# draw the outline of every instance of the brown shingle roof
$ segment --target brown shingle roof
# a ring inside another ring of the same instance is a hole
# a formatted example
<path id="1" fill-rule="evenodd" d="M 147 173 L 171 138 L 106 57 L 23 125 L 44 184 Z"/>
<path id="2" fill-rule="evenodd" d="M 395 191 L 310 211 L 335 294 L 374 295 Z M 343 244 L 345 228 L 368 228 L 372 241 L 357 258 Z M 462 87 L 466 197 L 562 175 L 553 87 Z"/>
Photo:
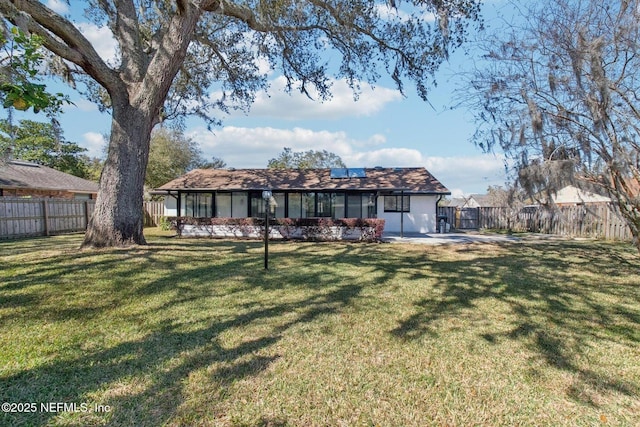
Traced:
<path id="1" fill-rule="evenodd" d="M 42 165 L 23 161 L 9 161 L 5 163 L 0 163 L 0 188 L 19 188 L 43 190 L 50 190 L 65 191 L 81 193 L 96 193 L 98 190 L 98 184 Z"/>
<path id="2" fill-rule="evenodd" d="M 308 191 L 329 190 L 365 190 L 386 191 L 403 190 L 408 192 L 428 194 L 450 194 L 449 190 L 445 187 L 424 168 L 366 168 L 366 178 L 331 178 L 331 169 L 200 169 L 194 170 L 158 188 L 158 190 L 208 190 L 231 191 L 261 190 L 267 188 L 274 190 L 304 190 Z"/>

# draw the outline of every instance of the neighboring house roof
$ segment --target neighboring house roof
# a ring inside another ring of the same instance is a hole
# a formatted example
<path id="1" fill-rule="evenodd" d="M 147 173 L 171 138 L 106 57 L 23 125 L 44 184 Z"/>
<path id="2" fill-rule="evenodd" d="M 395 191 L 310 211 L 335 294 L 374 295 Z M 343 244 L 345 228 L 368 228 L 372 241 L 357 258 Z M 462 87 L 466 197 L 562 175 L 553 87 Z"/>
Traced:
<path id="1" fill-rule="evenodd" d="M 580 189 L 574 186 L 566 186 L 555 193 L 552 197 L 554 204 L 573 204 L 596 203 L 606 203 L 611 202 L 611 199 L 607 197 L 599 195 L 595 193 Z"/>
<path id="2" fill-rule="evenodd" d="M 492 205 L 491 196 L 484 194 L 473 194 L 467 197 L 457 198 L 452 198 L 447 206 L 453 207 L 464 208 L 487 207 L 491 207 Z"/>
<path id="3" fill-rule="evenodd" d="M 327 190 L 350 190 L 401 191 L 424 194 L 450 194 L 449 190 L 424 168 L 377 168 L 355 169 L 360 173 L 350 177 L 340 173 L 341 169 L 202 169 L 194 170 L 158 188 L 157 190 L 211 190 L 234 191 L 259 190 L 267 188 L 279 190 L 304 190 L 308 191 Z M 331 176 L 345 176 L 336 178 Z"/>
<path id="4" fill-rule="evenodd" d="M 49 167 L 29 162 L 16 160 L 12 160 L 5 163 L 0 163 L 0 188 L 44 190 L 66 191 L 76 193 L 98 193 L 98 184 L 54 169 Z"/>
<path id="5" fill-rule="evenodd" d="M 451 198 L 446 204 L 446 206 L 452 207 L 456 207 L 461 208 L 466 206 L 467 204 L 467 199 L 465 198 Z M 445 206 L 444 202 L 442 206 Z"/>
<path id="6" fill-rule="evenodd" d="M 470 199 L 471 207 L 491 207 L 495 204 L 494 203 L 491 196 L 487 194 L 471 194 Z"/>

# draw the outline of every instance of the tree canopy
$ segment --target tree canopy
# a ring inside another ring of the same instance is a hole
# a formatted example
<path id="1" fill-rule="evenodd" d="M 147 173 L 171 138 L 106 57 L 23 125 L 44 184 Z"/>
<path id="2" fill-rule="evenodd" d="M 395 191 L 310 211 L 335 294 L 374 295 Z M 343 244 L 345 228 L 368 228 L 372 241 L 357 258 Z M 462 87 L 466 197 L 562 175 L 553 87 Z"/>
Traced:
<path id="1" fill-rule="evenodd" d="M 210 160 L 202 159 L 198 165 L 197 166 L 198 168 L 203 169 L 222 169 L 227 167 L 227 165 L 225 161 L 221 158 L 214 156 Z"/>
<path id="2" fill-rule="evenodd" d="M 200 167 L 205 162 L 200 149 L 197 143 L 191 139 L 184 136 L 180 131 L 161 128 L 154 131 L 151 136 L 149 158 L 145 183 L 150 188 L 156 188 L 184 174 L 190 170 Z"/>
<path id="3" fill-rule="evenodd" d="M 497 33 L 486 42 L 483 63 L 472 75 L 463 91 L 464 101 L 476 111 L 479 127 L 474 139 L 482 148 L 503 150 L 508 156 L 518 183 L 531 194 L 556 191 L 569 183 L 580 186 L 596 186 L 606 191 L 623 214 L 640 250 L 640 102 L 640 80 L 636 77 L 640 64 L 640 2 L 611 0 L 555 0 L 529 3 L 520 23 Z"/>
<path id="4" fill-rule="evenodd" d="M 83 155 L 87 150 L 76 143 L 65 140 L 61 130 L 55 123 L 45 122 L 37 122 L 29 120 L 21 120 L 16 127 L 7 120 L 0 120 L 0 152 L 10 151 L 13 158 L 34 162 L 83 178 L 89 178 L 89 169 L 87 163 L 88 157 Z"/>
<path id="5" fill-rule="evenodd" d="M 280 153 L 277 158 L 270 159 L 268 163 L 268 168 L 281 169 L 288 169 L 286 168 L 299 169 L 328 168 L 345 168 L 346 166 L 342 160 L 337 154 L 329 152 L 326 150 L 319 151 L 315 150 L 310 150 L 302 152 L 293 152 L 291 148 L 284 148 L 283 152 Z"/>
<path id="6" fill-rule="evenodd" d="M 480 0 L 411 0 L 400 2 L 357 0 L 185 0 L 171 1 L 111 0 L 86 2 L 85 14 L 94 24 L 109 28 L 118 46 L 118 58 L 102 59 L 96 49 L 69 18 L 53 11 L 42 2 L 22 0 L 0 0 L 0 12 L 6 21 L 42 38 L 42 45 L 58 58 L 53 69 L 84 84 L 83 93 L 113 114 L 109 145 L 93 217 L 85 237 L 84 246 L 117 246 L 145 243 L 142 227 L 142 200 L 151 131 L 160 122 L 195 113 L 213 125 L 218 124 L 219 112 L 235 108 L 248 109 L 257 91 L 268 87 L 267 75 L 273 70 L 286 78 L 288 90 L 298 90 L 310 96 L 312 87 L 323 100 L 331 95 L 331 76 L 347 81 L 357 94 L 361 82 L 376 82 L 387 74 L 403 92 L 408 81 L 414 85 L 419 96 L 426 99 L 436 71 L 452 50 L 464 43 L 470 25 L 479 21 Z"/>

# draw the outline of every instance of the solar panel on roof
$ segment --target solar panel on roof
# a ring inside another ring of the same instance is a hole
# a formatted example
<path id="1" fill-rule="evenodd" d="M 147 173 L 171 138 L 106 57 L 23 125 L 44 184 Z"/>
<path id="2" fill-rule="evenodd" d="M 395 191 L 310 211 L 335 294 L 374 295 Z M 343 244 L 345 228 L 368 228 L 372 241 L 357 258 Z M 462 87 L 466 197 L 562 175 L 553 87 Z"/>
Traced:
<path id="1" fill-rule="evenodd" d="M 366 173 L 364 168 L 350 168 L 348 169 L 349 173 L 349 177 L 352 178 L 364 178 L 366 177 Z"/>
<path id="2" fill-rule="evenodd" d="M 333 178 L 347 178 L 349 177 L 348 170 L 347 168 L 332 168 L 330 177 Z"/>
<path id="3" fill-rule="evenodd" d="M 366 173 L 364 168 L 332 168 L 330 171 L 330 177 L 335 179 L 358 178 L 366 178 Z"/>

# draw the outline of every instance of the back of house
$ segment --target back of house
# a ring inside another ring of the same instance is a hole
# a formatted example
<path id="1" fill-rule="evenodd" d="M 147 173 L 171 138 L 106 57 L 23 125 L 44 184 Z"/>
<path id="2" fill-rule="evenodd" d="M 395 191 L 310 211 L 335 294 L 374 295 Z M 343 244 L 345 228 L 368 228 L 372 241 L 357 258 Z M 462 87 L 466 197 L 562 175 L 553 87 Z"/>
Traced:
<path id="1" fill-rule="evenodd" d="M 196 218 L 219 217 L 243 218 L 248 217 L 264 217 L 266 204 L 262 196 L 262 190 L 271 189 L 272 216 L 278 218 L 379 218 L 385 220 L 385 231 L 424 233 L 436 232 L 437 223 L 436 203 L 451 192 L 424 168 L 376 168 L 289 169 L 197 169 L 167 183 L 155 190 L 152 194 L 165 195 L 165 216 L 198 217 Z"/>

